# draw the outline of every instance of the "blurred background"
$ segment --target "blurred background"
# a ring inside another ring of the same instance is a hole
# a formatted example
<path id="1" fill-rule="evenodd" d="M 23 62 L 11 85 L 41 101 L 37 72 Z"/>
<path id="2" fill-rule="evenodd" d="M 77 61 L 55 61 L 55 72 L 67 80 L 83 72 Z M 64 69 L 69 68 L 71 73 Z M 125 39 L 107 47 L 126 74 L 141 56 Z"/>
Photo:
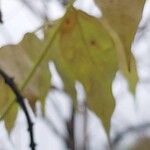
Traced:
<path id="1" fill-rule="evenodd" d="M 85 100 L 86 94 L 81 83 L 77 81 L 75 85 L 77 93 L 78 109 L 74 114 L 71 97 L 62 91 L 63 83 L 57 71 L 53 62 L 49 61 L 49 69 L 52 76 L 51 82 L 56 88 L 53 89 L 47 94 L 45 110 L 46 117 L 43 118 L 41 111 L 41 106 L 40 102 L 36 102 L 36 114 L 33 113 L 26 99 L 26 103 L 31 115 L 32 119 L 35 124 L 34 128 L 35 132 L 35 138 L 37 146 L 37 150 L 62 150 L 71 149 L 72 140 L 75 140 L 76 150 L 82 150 L 85 144 L 86 146 L 86 150 L 109 150 L 110 141 L 114 145 L 113 149 L 119 150 L 150 149 L 150 95 L 149 97 L 150 89 L 150 10 L 150 0 L 147 0 L 144 8 L 143 15 L 132 46 L 132 51 L 135 57 L 138 70 L 139 80 L 136 90 L 136 96 L 134 97 L 129 91 L 128 85 L 122 74 L 120 72 L 116 72 L 116 76 L 112 84 L 112 90 L 115 98 L 116 106 L 111 121 L 111 126 L 109 139 L 107 136 L 100 119 L 96 115 L 95 113 L 85 107 Z M 35 32 L 37 37 L 42 40 L 43 36 L 43 32 L 39 29 L 46 20 L 52 21 L 62 17 L 66 10 L 67 0 L 0 0 L 0 7 L 3 22 L 0 26 L 0 47 L 9 44 L 16 44 L 21 41 L 25 33 L 30 32 Z M 9 135 L 2 120 L 0 123 L 0 150 L 30 150 L 29 145 L 30 141 L 28 136 L 26 119 L 22 110 L 19 110 L 15 123 L 16 124 Z M 96 5 L 94 0 L 76 0 L 73 6 L 84 11 L 90 15 L 97 17 L 101 17 L 102 13 Z M 74 133 L 72 133 L 71 127 L 74 127 Z M 72 125 L 72 118 L 75 119 Z M 85 129 L 85 122 L 86 124 L 86 132 Z M 87 116 L 85 121 L 85 115 Z"/>

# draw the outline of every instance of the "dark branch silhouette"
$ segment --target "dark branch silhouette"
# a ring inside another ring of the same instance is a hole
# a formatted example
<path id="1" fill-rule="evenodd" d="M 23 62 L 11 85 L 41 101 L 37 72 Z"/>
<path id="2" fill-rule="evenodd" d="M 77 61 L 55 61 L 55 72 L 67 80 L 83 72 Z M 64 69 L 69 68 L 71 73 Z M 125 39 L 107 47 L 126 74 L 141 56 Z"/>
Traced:
<path id="1" fill-rule="evenodd" d="M 44 116 L 44 118 L 43 118 L 45 123 L 47 124 L 51 131 L 53 131 L 53 134 L 54 132 L 57 136 L 57 137 L 61 138 L 65 143 L 66 141 L 66 139 L 67 137 L 59 132 L 56 127 L 55 125 L 48 117 Z"/>
<path id="2" fill-rule="evenodd" d="M 28 129 L 30 136 L 30 144 L 31 150 L 35 150 L 36 145 L 34 139 L 33 128 L 33 124 L 32 122 L 29 114 L 24 101 L 24 97 L 22 96 L 15 83 L 13 79 L 14 78 L 9 77 L 4 71 L 0 69 L 0 74 L 3 78 L 5 82 L 12 90 L 16 96 L 16 100 L 17 102 L 20 106 L 24 112 L 27 120 L 28 125 Z"/>
<path id="3" fill-rule="evenodd" d="M 51 98 L 51 103 L 54 108 L 57 111 L 55 111 L 57 114 L 59 118 L 60 119 L 61 119 L 64 124 L 65 124 L 67 132 L 67 136 L 64 135 L 59 132 L 51 120 L 45 116 L 45 118 L 44 118 L 46 122 L 49 126 L 50 128 L 51 126 L 52 131 L 65 142 L 67 149 L 74 150 L 75 150 L 75 145 L 74 130 L 75 109 L 72 103 L 72 107 L 71 105 L 72 109 L 71 107 L 72 112 L 71 110 L 71 115 L 69 119 L 66 120 L 63 116 L 61 110 L 60 112 L 60 108 L 58 107 L 61 107 L 57 105 L 54 100 L 56 98 L 52 99 Z M 58 91 L 59 92 L 63 92 L 65 91 L 61 90 L 54 86 L 52 86 L 51 89 L 54 90 Z"/>
<path id="4" fill-rule="evenodd" d="M 66 140 L 66 144 L 68 148 L 68 149 L 73 150 L 75 150 L 75 143 L 74 132 L 74 128 L 75 114 L 75 109 L 73 105 L 72 104 L 72 109 L 71 116 L 70 120 L 66 122 L 66 125 L 68 133 L 68 138 Z"/>
<path id="5" fill-rule="evenodd" d="M 137 133 L 150 128 L 150 123 L 148 122 L 149 123 L 144 123 L 140 125 L 128 127 L 127 129 L 123 131 L 118 134 L 117 135 L 111 143 L 111 144 L 114 148 L 120 141 L 122 141 L 123 138 L 130 133 L 135 133 L 136 132 Z"/>
<path id="6" fill-rule="evenodd" d="M 47 11 L 45 8 L 45 12 L 40 12 L 37 8 L 33 7 L 33 5 L 28 1 L 30 0 L 21 0 L 22 3 L 35 15 L 41 19 L 44 20 L 48 21 L 48 18 L 46 10 Z M 45 4 L 44 4 L 44 0 L 43 2 L 43 6 L 44 5 L 47 5 Z M 45 2 L 46 3 L 46 0 Z"/>
<path id="7" fill-rule="evenodd" d="M 0 23 L 3 23 L 2 14 L 1 9 L 0 12 Z"/>

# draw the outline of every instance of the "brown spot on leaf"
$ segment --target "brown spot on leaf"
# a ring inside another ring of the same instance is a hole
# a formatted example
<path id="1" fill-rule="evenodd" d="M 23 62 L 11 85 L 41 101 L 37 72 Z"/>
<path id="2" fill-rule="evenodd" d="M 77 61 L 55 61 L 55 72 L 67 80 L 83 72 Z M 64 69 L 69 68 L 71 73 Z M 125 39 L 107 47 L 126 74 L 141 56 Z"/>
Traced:
<path id="1" fill-rule="evenodd" d="M 70 18 L 67 18 L 65 22 L 67 26 L 68 25 L 70 24 Z"/>
<path id="2" fill-rule="evenodd" d="M 91 42 L 90 42 L 92 46 L 95 46 L 96 45 L 96 41 L 95 40 L 91 40 Z"/>

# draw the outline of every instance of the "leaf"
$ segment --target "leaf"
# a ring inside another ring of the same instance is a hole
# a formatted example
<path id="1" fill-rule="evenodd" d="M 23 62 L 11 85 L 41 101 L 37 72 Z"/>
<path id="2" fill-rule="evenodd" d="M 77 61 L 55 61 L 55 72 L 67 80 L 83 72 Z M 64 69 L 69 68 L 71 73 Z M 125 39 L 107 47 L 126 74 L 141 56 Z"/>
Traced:
<path id="1" fill-rule="evenodd" d="M 4 80 L 0 78 L 0 106 L 1 110 L 3 110 L 5 105 L 6 105 L 8 99 L 12 99 L 14 98 L 14 94 L 12 93 L 10 88 L 5 84 Z M 18 108 L 17 107 L 13 107 L 9 109 L 8 114 L 6 114 L 5 119 L 6 120 L 8 121 L 5 121 L 6 128 L 10 131 L 10 130 L 13 125 L 17 111 Z"/>
<path id="2" fill-rule="evenodd" d="M 118 69 L 117 57 L 117 53 L 115 45 L 113 39 L 106 29 L 102 22 L 97 19 L 86 14 L 80 11 L 78 11 L 72 8 L 66 15 L 53 44 L 50 48 L 51 54 L 50 52 L 51 57 L 55 63 L 58 70 L 61 75 L 66 86 L 66 90 L 72 95 L 72 91 L 74 90 L 74 83 L 77 79 L 83 84 L 87 93 L 87 98 L 89 107 L 96 112 L 98 116 L 100 116 L 105 126 L 108 130 L 110 120 L 114 107 L 114 102 L 111 90 L 111 84 L 117 69 Z"/>
<path id="3" fill-rule="evenodd" d="M 42 41 L 37 38 L 34 33 L 26 34 L 23 40 L 17 45 L 12 45 L 6 46 L 0 49 L 0 67 L 11 76 L 15 78 L 15 80 L 19 87 L 23 92 L 24 96 L 28 98 L 30 103 L 34 108 L 34 104 L 37 99 L 41 100 L 44 105 L 45 96 L 48 90 L 49 85 L 48 60 L 52 59 L 54 61 L 59 72 L 62 77 L 65 84 L 65 90 L 73 97 L 75 97 L 74 82 L 77 80 L 81 81 L 84 86 L 87 93 L 87 98 L 89 106 L 92 110 L 96 112 L 98 116 L 102 119 L 104 125 L 108 130 L 110 120 L 114 107 L 114 102 L 111 90 L 111 86 L 114 76 L 120 65 L 118 63 L 118 58 L 122 59 L 121 66 L 126 68 L 125 61 L 125 55 L 124 50 L 120 41 L 116 38 L 116 34 L 110 29 L 108 25 L 104 20 L 100 20 L 84 13 L 73 8 L 69 8 L 67 12 L 63 18 L 57 21 L 51 26 L 46 26 L 44 29 L 44 40 Z M 12 99 L 6 99 L 2 97 L 0 101 L 7 104 Z M 0 110 L 2 110 L 3 105 L 0 105 Z"/>
<path id="4" fill-rule="evenodd" d="M 34 104 L 36 100 L 41 99 L 43 102 L 48 91 L 50 79 L 50 75 L 48 69 L 48 61 L 44 61 L 39 65 L 37 65 L 37 63 L 41 57 L 42 51 L 44 47 L 44 42 L 40 41 L 34 34 L 26 34 L 23 40 L 17 45 L 12 45 L 6 46 L 0 49 L 0 66 L 9 76 L 14 77 L 15 81 L 20 89 L 23 90 L 23 95 L 24 95 L 28 98 L 31 105 L 34 109 Z M 11 101 L 15 99 L 14 94 L 13 97 L 10 88 L 8 91 L 8 87 L 5 88 L 6 84 L 1 84 L 0 89 L 1 89 L 0 100 L 0 111 L 2 115 L 3 111 L 4 109 L 5 111 L 5 105 L 7 108 L 7 104 L 12 103 L 14 103 Z M 13 110 L 14 110 L 10 115 L 6 115 L 10 117 L 5 117 L 6 125 L 9 129 L 11 128 L 13 124 L 12 119 L 10 122 L 11 117 L 15 118 L 16 112 L 15 114 L 15 109 L 11 108 Z M 7 124 L 11 124 L 12 125 L 7 125 Z M 6 118 L 10 118 L 6 120 Z"/>
<path id="5" fill-rule="evenodd" d="M 84 86 L 86 90 L 88 103 L 90 108 L 101 118 L 106 129 L 109 129 L 109 125 L 111 116 L 114 108 L 114 102 L 111 89 L 111 85 L 116 71 L 120 68 L 123 72 L 128 78 L 131 83 L 131 88 L 134 90 L 137 79 L 136 69 L 133 58 L 131 58 L 131 69 L 129 73 L 126 63 L 126 58 L 124 49 L 120 40 L 116 34 L 103 19 L 101 20 L 97 19 L 86 14 L 81 11 L 78 11 L 72 8 L 67 14 L 61 26 L 58 34 L 53 45 L 50 49 L 52 50 L 52 58 L 56 64 L 57 68 L 63 79 L 65 83 L 67 91 L 72 95 L 73 88 L 75 80 L 79 80 Z"/>
<path id="6" fill-rule="evenodd" d="M 95 0 L 98 5 L 102 10 L 103 16 L 108 22 L 109 24 L 112 28 L 118 35 L 122 43 L 125 50 L 127 64 L 129 68 L 131 59 L 133 59 L 131 55 L 131 46 L 134 39 L 135 34 L 140 20 L 142 15 L 142 11 L 144 6 L 145 0 L 105 0 Z"/>

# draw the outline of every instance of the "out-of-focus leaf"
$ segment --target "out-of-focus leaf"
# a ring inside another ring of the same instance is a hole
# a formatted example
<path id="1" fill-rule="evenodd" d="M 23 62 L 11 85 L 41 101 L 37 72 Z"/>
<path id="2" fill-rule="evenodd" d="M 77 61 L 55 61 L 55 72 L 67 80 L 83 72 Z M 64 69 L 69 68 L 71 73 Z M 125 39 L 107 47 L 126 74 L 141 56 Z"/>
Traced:
<path id="1" fill-rule="evenodd" d="M 4 118 L 5 122 L 5 125 L 8 132 L 10 133 L 11 130 L 14 125 L 15 120 L 16 122 L 16 117 L 18 110 L 19 106 L 18 108 L 18 105 L 17 102 L 13 103 L 13 107 L 10 107 L 10 108 L 6 115 L 5 116 L 5 120 Z"/>
<path id="2" fill-rule="evenodd" d="M 35 100 L 40 99 L 41 99 L 43 102 L 48 91 L 50 79 L 50 75 L 48 71 L 48 61 L 43 60 L 41 64 L 37 66 L 35 66 L 39 60 L 43 52 L 44 44 L 42 43 L 45 43 L 41 41 L 33 34 L 26 34 L 23 40 L 17 45 L 11 45 L 3 47 L 0 50 L 0 66 L 9 76 L 14 77 L 14 79 L 18 86 L 22 91 L 23 88 L 23 95 L 25 95 L 29 100 L 30 104 L 34 107 Z M 1 88 L 0 95 L 0 111 L 2 115 L 3 111 L 4 109 L 5 111 L 5 106 L 10 103 L 15 98 L 10 91 L 10 89 L 0 80 L 3 84 L 0 85 L 0 90 Z M 12 127 L 13 122 L 12 118 L 14 118 L 16 113 L 15 114 L 15 109 L 11 108 L 11 110 L 14 110 L 14 116 L 13 113 L 9 113 L 10 115 L 6 114 L 6 116 L 4 119 L 8 118 L 6 122 L 6 124 L 8 128 Z M 28 81 L 29 76 L 30 77 L 32 78 Z"/>
<path id="3" fill-rule="evenodd" d="M 45 33 L 43 41 L 39 40 L 34 34 L 26 34 L 24 38 L 18 45 L 14 45 L 6 46 L 0 49 L 0 67 L 11 76 L 14 77 L 17 84 L 29 100 L 34 109 L 34 104 L 37 99 L 43 100 L 48 90 L 49 85 L 48 60 L 51 59 L 55 62 L 56 66 L 64 81 L 67 92 L 71 94 L 72 98 L 75 94 L 74 86 L 74 82 L 77 80 L 81 81 L 84 86 L 87 93 L 87 98 L 89 106 L 92 110 L 96 112 L 98 116 L 102 119 L 104 125 L 108 130 L 109 126 L 110 118 L 114 108 L 114 103 L 112 94 L 111 89 L 111 84 L 115 74 L 119 67 L 118 58 L 122 60 L 121 63 L 122 68 L 126 67 L 125 62 L 125 55 L 124 50 L 120 41 L 116 38 L 116 34 L 110 29 L 105 21 L 97 19 L 86 14 L 73 8 L 70 8 L 64 17 L 58 21 L 56 21 L 54 25 L 49 27 L 49 26 L 45 28 Z M 7 104 L 11 100 L 2 97 L 0 101 Z M 0 110 L 2 110 L 3 105 L 0 105 Z"/>
<path id="4" fill-rule="evenodd" d="M 33 105 L 36 99 L 43 99 L 48 90 L 48 84 L 50 77 L 48 71 L 48 62 L 44 61 L 44 58 L 42 62 L 42 63 L 37 66 L 36 65 L 43 53 L 44 46 L 44 42 L 38 39 L 35 35 L 31 33 L 32 34 L 26 34 L 23 40 L 17 45 L 12 45 L 6 46 L 0 49 L 0 67 L 4 70 L 10 75 L 8 76 L 14 77 L 15 81 L 20 89 L 23 89 L 24 93 L 30 100 L 30 101 Z M 28 79 L 29 75 L 31 75 L 31 79 L 28 83 L 27 77 Z"/>
<path id="5" fill-rule="evenodd" d="M 131 59 L 133 59 L 131 55 L 131 47 L 136 31 L 140 20 L 142 15 L 142 11 L 144 6 L 145 0 L 95 0 L 98 5 L 102 10 L 103 15 L 106 20 L 107 20 L 109 24 L 118 35 L 124 47 L 126 55 L 126 59 L 128 67 L 129 69 Z"/>
<path id="6" fill-rule="evenodd" d="M 14 96 L 10 88 L 5 84 L 4 80 L 0 78 L 0 109 L 3 110 L 3 109 L 7 103 L 8 102 L 7 100 L 15 98 L 14 97 Z M 5 117 L 5 120 L 9 119 L 7 120 L 9 121 L 5 121 L 5 124 L 8 130 L 10 131 L 11 127 L 12 127 L 16 117 L 17 109 L 17 105 L 15 108 L 15 106 L 11 108 L 10 108 L 8 112 Z"/>

